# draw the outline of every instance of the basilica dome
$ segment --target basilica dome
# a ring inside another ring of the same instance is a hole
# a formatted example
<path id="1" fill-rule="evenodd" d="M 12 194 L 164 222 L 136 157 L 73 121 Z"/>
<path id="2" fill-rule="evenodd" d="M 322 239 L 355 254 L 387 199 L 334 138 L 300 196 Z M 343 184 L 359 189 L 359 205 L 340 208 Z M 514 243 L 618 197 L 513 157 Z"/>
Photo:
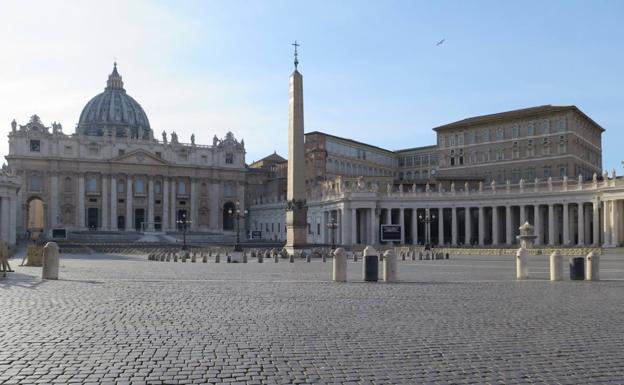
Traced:
<path id="1" fill-rule="evenodd" d="M 113 71 L 109 76 L 105 90 L 91 99 L 82 110 L 76 132 L 86 135 L 96 136 L 113 135 L 120 137 L 129 137 L 145 139 L 153 139 L 153 134 L 146 114 L 140 104 L 127 94 L 123 86 L 122 78 L 119 74 L 115 63 Z"/>

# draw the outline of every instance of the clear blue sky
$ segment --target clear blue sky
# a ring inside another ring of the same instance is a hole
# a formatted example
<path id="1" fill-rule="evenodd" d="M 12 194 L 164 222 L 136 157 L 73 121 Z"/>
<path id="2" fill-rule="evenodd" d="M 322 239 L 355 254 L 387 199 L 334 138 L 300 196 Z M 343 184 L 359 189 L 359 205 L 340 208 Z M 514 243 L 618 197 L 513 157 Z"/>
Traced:
<path id="1" fill-rule="evenodd" d="M 300 70 L 304 76 L 306 131 L 318 130 L 391 149 L 435 144 L 432 127 L 471 116 L 545 104 L 575 104 L 607 130 L 603 137 L 603 168 L 622 170 L 620 145 L 623 141 L 624 3 L 619 1 L 532 1 L 512 2 L 490 1 L 308 1 L 223 1 L 153 2 L 111 0 L 100 2 L 1 2 L 0 49 L 5 55 L 0 67 L 0 135 L 8 132 L 13 117 L 23 124 L 32 113 L 38 113 L 46 123 L 60 119 L 66 132 L 72 132 L 84 103 L 102 90 L 116 56 L 128 92 L 143 105 L 158 138 L 163 130 L 175 130 L 184 141 L 194 132 L 199 143 L 211 143 L 213 134 L 222 136 L 229 130 L 246 141 L 248 163 L 274 151 L 286 155 L 288 77 L 292 70 L 292 40 L 300 41 Z M 0 153 L 7 154 L 6 142 L 0 144 Z M 443 46 L 434 44 L 445 37 Z"/>

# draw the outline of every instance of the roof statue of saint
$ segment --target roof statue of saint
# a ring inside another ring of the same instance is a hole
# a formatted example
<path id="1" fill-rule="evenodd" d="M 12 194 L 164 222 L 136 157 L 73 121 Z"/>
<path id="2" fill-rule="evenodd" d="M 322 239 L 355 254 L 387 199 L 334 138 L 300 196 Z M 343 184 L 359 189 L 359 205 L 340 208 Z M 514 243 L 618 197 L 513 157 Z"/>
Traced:
<path id="1" fill-rule="evenodd" d="M 117 69 L 117 64 L 115 61 L 113 71 L 109 76 L 105 90 L 91 99 L 83 109 L 77 127 L 77 133 L 90 136 L 111 136 L 124 137 L 129 136 L 136 139 L 153 140 L 153 133 L 146 114 L 140 104 L 126 93 L 122 79 Z"/>

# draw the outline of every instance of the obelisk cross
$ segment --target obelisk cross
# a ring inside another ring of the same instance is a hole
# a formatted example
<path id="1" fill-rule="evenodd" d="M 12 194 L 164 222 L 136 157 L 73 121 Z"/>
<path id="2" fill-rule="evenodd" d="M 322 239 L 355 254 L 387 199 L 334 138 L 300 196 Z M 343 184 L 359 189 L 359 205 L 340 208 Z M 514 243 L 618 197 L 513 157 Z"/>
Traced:
<path id="1" fill-rule="evenodd" d="M 301 45 L 296 42 L 298 41 L 295 41 L 292 45 L 295 47 L 294 52 L 294 60 L 295 70 L 297 70 L 297 67 L 299 63 L 298 60 L 298 53 L 297 48 Z"/>

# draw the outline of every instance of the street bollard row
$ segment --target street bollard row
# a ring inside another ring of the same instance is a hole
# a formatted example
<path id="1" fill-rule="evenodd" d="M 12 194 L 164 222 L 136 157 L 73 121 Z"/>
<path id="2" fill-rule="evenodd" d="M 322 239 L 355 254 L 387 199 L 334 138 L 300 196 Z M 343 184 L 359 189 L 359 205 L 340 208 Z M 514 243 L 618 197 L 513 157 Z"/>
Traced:
<path id="1" fill-rule="evenodd" d="M 378 276 L 379 252 L 369 245 L 364 249 L 362 259 L 362 279 L 365 281 L 374 282 L 378 281 Z M 336 282 L 347 282 L 347 254 L 344 248 L 337 248 L 333 253 L 333 259 L 332 280 Z M 382 277 L 385 282 L 394 282 L 397 278 L 397 259 L 396 254 L 393 249 L 385 251 L 381 256 L 383 257 L 383 268 Z M 357 261 L 357 254 L 353 253 L 354 261 Z"/>
<path id="2" fill-rule="evenodd" d="M 570 275 L 570 280 L 578 280 L 597 281 L 601 278 L 599 277 L 600 263 L 600 254 L 596 251 L 592 251 L 584 257 L 574 257 L 569 259 Z M 563 280 L 563 256 L 559 250 L 555 250 L 549 257 L 550 277 L 550 281 L 559 281 Z M 519 248 L 516 254 L 516 276 L 517 280 L 525 280 L 529 278 L 528 251 L 524 248 Z"/>

